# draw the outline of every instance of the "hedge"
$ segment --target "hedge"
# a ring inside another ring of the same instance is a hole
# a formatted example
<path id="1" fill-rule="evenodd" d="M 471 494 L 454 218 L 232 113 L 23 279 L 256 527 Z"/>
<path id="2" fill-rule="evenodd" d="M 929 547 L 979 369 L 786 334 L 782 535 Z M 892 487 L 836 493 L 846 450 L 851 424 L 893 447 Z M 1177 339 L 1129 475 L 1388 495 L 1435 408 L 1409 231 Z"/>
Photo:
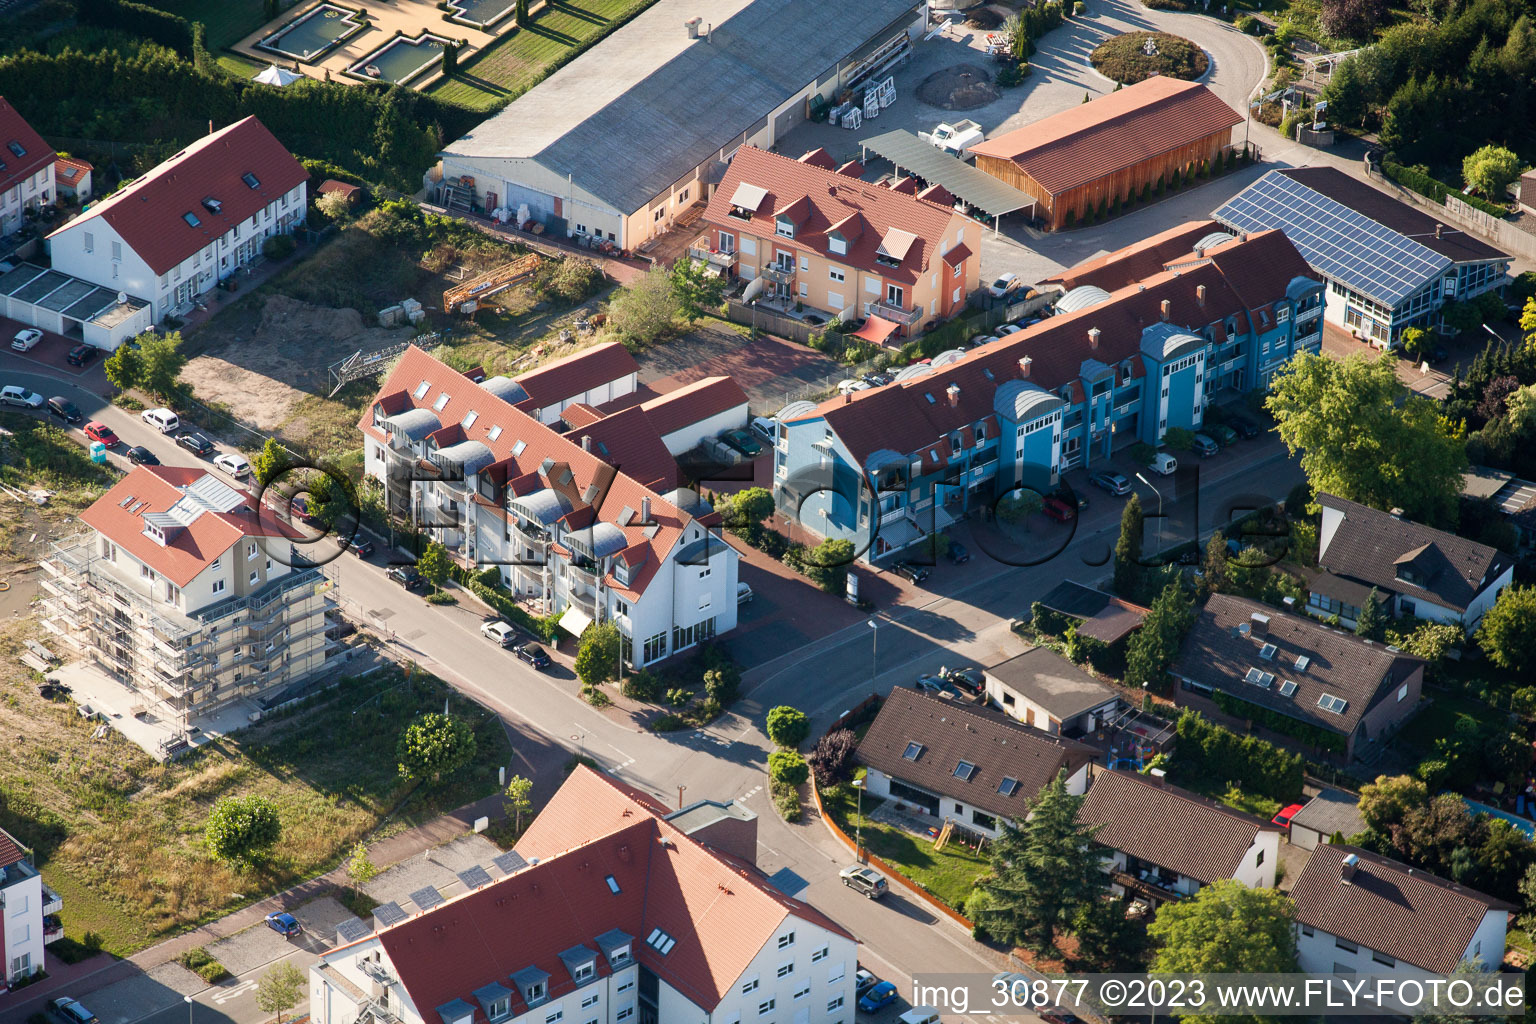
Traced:
<path id="1" fill-rule="evenodd" d="M 455 564 L 451 569 L 451 577 L 462 586 L 486 602 L 505 619 L 542 638 L 551 643 L 555 641 L 560 616 L 557 612 L 543 618 L 536 617 L 521 607 L 499 582 L 500 570 L 494 566 L 480 571 Z M 498 581 L 493 583 L 487 578 L 494 575 Z"/>
<path id="2" fill-rule="evenodd" d="M 185 18 L 142 4 L 119 0 L 77 0 L 77 18 L 81 23 L 113 29 L 144 38 L 172 49 L 189 60 L 194 57 L 193 27 Z"/>
<path id="3" fill-rule="evenodd" d="M 1346 748 L 1346 738 L 1309 722 L 1304 722 L 1221 691 L 1215 691 L 1212 696 L 1213 702 L 1226 713 L 1252 722 L 1271 731 L 1285 735 L 1317 748 L 1343 754 Z"/>
<path id="4" fill-rule="evenodd" d="M 1215 783 L 1238 779 L 1243 789 L 1286 803 L 1298 802 L 1302 794 L 1304 763 L 1302 757 L 1254 736 L 1241 736 L 1204 718 L 1193 711 L 1185 710 L 1177 724 L 1178 739 L 1174 767 L 1181 777 L 1193 776 Z"/>
<path id="5" fill-rule="evenodd" d="M 1037 600 L 1031 604 L 1031 625 L 1039 632 L 1054 636 L 1064 637 L 1070 627 L 1077 624 L 1078 620 L 1047 607 Z"/>
<path id="6" fill-rule="evenodd" d="M 1451 195 L 1481 211 L 1501 219 L 1508 215 L 1508 209 L 1486 201 L 1478 197 L 1463 194 L 1453 186 L 1438 180 L 1418 169 L 1387 161 L 1382 164 L 1388 177 L 1414 191 L 1443 205 L 1447 197 Z"/>

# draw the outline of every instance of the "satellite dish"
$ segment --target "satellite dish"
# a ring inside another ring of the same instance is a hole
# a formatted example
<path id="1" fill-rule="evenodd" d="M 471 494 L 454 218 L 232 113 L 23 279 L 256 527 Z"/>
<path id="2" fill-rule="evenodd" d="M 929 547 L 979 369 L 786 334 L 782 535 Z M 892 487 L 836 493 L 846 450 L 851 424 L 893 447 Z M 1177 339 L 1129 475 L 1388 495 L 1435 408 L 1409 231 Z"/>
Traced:
<path id="1" fill-rule="evenodd" d="M 117 294 L 117 302 L 121 304 L 122 303 L 126 303 L 128 297 L 125 292 L 119 291 Z"/>

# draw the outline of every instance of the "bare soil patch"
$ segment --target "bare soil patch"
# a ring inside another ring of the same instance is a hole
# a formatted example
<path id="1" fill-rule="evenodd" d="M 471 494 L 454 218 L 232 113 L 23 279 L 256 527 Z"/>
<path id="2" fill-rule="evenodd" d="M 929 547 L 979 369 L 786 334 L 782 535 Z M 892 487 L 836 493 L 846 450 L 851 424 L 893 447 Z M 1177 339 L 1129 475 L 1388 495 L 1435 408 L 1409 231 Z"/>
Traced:
<path id="1" fill-rule="evenodd" d="M 1001 94 L 992 82 L 992 75 L 980 66 L 966 63 L 957 65 L 934 73 L 924 80 L 917 89 L 918 98 L 926 104 L 948 110 L 968 110 L 984 106 L 997 100 Z"/>

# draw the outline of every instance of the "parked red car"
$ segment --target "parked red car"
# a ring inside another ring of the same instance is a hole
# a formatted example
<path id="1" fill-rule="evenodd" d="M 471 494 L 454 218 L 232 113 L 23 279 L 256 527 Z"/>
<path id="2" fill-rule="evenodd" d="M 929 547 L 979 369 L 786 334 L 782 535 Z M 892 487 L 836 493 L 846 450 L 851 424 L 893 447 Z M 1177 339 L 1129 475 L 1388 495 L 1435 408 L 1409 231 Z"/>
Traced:
<path id="1" fill-rule="evenodd" d="M 100 442 L 110 448 L 118 444 L 120 439 L 111 428 L 97 421 L 91 421 L 83 428 L 85 435 L 92 440 Z"/>
<path id="2" fill-rule="evenodd" d="M 1272 823 L 1283 828 L 1288 828 L 1293 817 L 1302 810 L 1303 804 L 1296 803 L 1285 807 L 1272 817 Z"/>
<path id="3" fill-rule="evenodd" d="M 1043 510 L 1046 516 L 1059 522 L 1068 522 L 1074 519 L 1076 515 L 1076 510 L 1072 505 L 1060 498 L 1053 496 L 1043 499 Z"/>

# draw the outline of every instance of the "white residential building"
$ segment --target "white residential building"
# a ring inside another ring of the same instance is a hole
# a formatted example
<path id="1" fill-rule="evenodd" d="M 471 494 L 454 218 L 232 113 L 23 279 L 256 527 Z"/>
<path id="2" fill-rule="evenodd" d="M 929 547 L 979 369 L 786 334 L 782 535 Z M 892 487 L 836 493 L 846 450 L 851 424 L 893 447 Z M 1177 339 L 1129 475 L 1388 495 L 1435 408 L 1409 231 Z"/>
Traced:
<path id="1" fill-rule="evenodd" d="M 8 986 L 44 968 L 44 945 L 63 937 L 63 928 L 57 916 L 62 909 L 62 898 L 44 883 L 31 861 L 29 852 L 7 832 L 0 830 L 0 945 L 3 949 L 3 972 L 0 977 Z"/>
<path id="2" fill-rule="evenodd" d="M 8 101 L 0 97 L 0 237 L 11 235 L 24 225 L 27 212 L 56 201 L 55 152 Z"/>
<path id="3" fill-rule="evenodd" d="M 153 323 L 188 310 L 200 298 L 262 255 L 263 244 L 275 235 L 292 233 L 306 218 L 308 172 L 255 117 L 248 117 L 198 140 L 47 236 L 54 269 L 95 285 L 147 298 Z"/>
<path id="4" fill-rule="evenodd" d="M 359 424 L 365 436 L 365 474 L 383 485 L 389 510 L 408 516 L 470 564 L 499 567 L 504 585 L 539 610 L 562 613 L 561 626 L 578 637 L 592 622 L 613 621 L 623 635 L 626 661 L 636 667 L 649 665 L 735 628 L 739 554 L 721 539 L 712 511 L 691 491 L 654 492 L 571 436 L 561 436 L 525 410 L 529 393 L 517 382 L 498 376 L 478 383 L 412 346 L 403 355 Z"/>
<path id="5" fill-rule="evenodd" d="M 673 813 L 650 796 L 605 775 L 579 766 L 522 836 L 514 850 L 490 865 L 502 876 L 465 872 L 472 891 L 441 903 L 433 890 L 428 907 L 409 917 L 397 903 L 377 908 L 372 927 L 353 920 L 340 928 L 341 943 L 310 969 L 309 1011 L 315 1024 L 351 1024 L 368 1018 L 414 1024 L 657 1024 L 664 1022 L 853 1024 L 857 941 L 817 910 L 776 890 L 751 861 L 730 852 L 749 813 L 724 808 L 698 819 L 699 804 Z M 713 831 L 726 823 L 723 849 Z"/>

